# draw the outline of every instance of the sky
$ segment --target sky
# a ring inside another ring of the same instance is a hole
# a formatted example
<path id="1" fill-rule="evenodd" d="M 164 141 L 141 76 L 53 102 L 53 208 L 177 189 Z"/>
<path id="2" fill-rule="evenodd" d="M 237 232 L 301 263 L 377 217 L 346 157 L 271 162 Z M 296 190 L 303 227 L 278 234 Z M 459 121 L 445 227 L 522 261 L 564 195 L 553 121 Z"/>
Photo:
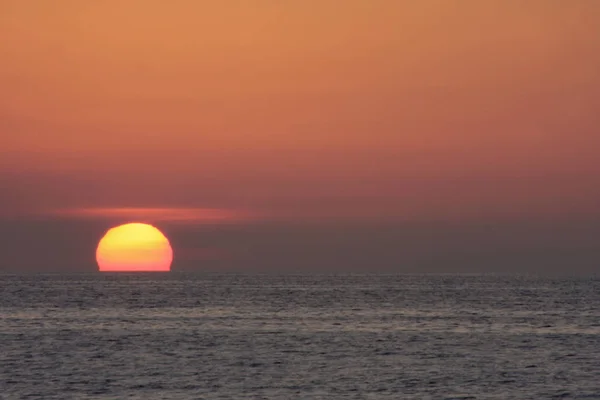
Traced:
<path id="1" fill-rule="evenodd" d="M 169 234 L 175 253 L 175 270 L 469 272 L 596 272 L 600 267 L 600 35 L 600 3 L 594 0 L 466 0 L 462 1 L 334 0 L 279 1 L 109 0 L 100 2 L 0 0 L 0 271 L 94 271 L 94 249 L 103 233 L 114 224 L 136 220 L 153 223 Z"/>

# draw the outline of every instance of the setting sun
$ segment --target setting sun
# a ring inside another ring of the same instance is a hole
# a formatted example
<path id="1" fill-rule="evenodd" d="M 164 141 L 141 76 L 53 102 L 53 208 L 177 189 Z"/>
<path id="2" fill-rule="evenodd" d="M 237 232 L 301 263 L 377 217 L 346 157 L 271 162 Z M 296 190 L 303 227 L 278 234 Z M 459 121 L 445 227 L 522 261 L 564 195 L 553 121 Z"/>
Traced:
<path id="1" fill-rule="evenodd" d="M 109 230 L 99 242 L 96 253 L 96 259 L 101 272 L 116 272 L 169 271 L 173 257 L 173 251 L 166 236 L 153 226 L 141 223 L 130 223 L 115 227 Z"/>

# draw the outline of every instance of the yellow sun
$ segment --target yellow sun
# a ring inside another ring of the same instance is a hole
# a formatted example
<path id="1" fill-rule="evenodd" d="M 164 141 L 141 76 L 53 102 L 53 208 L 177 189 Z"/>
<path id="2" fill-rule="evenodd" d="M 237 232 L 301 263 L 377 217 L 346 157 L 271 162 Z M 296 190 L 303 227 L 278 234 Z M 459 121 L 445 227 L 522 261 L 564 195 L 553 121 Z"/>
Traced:
<path id="1" fill-rule="evenodd" d="M 100 271 L 106 272 L 117 271 L 126 272 L 159 271 L 169 271 L 172 263 L 173 253 L 171 246 L 165 235 L 152 225 L 140 223 L 130 223 L 111 228 L 99 242 L 96 252 L 96 258 Z"/>

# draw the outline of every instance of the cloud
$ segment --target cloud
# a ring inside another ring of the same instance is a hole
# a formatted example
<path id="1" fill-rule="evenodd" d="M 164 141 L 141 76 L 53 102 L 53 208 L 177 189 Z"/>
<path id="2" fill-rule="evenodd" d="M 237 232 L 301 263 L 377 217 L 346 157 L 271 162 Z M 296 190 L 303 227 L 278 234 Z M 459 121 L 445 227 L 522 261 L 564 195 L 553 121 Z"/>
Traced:
<path id="1" fill-rule="evenodd" d="M 82 208 L 60 209 L 48 211 L 43 213 L 44 215 L 69 219 L 119 219 L 131 221 L 161 222 L 178 223 L 230 223 L 246 221 L 256 219 L 258 215 L 243 211 L 212 208 L 154 208 L 118 207 L 114 208 L 107 207 L 103 208 Z"/>

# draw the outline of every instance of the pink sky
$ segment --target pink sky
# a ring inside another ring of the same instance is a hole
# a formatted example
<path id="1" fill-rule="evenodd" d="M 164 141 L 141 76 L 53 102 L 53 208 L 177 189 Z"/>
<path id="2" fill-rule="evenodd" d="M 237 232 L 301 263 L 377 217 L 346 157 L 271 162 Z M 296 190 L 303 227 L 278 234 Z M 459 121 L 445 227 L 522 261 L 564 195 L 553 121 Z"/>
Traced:
<path id="1" fill-rule="evenodd" d="M 343 1 L 303 1 L 275 2 L 121 1 L 85 2 L 65 0 L 51 6 L 46 1 L 2 1 L 0 16 L 0 161 L 0 178 L 3 183 L 2 214 L 32 213 L 48 210 L 138 207 L 153 208 L 216 209 L 226 213 L 246 213 L 303 218 L 329 215 L 415 218 L 482 217 L 488 215 L 597 214 L 600 140 L 598 111 L 600 107 L 600 3 L 582 0 L 480 1 Z"/>

